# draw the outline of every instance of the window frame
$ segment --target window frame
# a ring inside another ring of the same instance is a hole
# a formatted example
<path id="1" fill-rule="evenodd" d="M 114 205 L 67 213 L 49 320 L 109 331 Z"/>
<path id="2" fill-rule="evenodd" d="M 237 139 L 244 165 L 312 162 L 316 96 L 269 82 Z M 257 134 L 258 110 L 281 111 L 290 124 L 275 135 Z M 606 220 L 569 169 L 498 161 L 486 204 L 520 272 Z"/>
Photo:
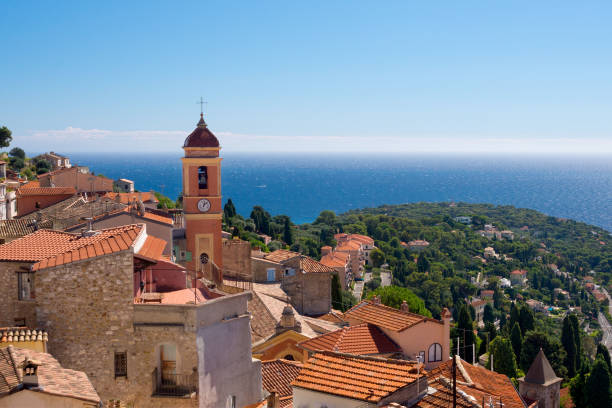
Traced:
<path id="1" fill-rule="evenodd" d="M 127 351 L 114 351 L 114 375 L 115 379 L 122 377 L 128 379 L 128 372 Z"/>
<path id="2" fill-rule="evenodd" d="M 18 301 L 27 301 L 35 299 L 34 272 L 17 271 Z M 26 286 L 30 288 L 29 289 L 26 296 L 24 290 Z M 27 283 L 24 280 L 24 278 L 28 278 Z"/>
<path id="3" fill-rule="evenodd" d="M 197 170 L 198 178 L 198 187 L 200 190 L 204 190 L 208 189 L 208 167 L 206 166 L 199 166 Z M 204 183 L 202 183 L 202 174 L 204 177 Z"/>
<path id="4" fill-rule="evenodd" d="M 433 343 L 429 346 L 428 351 L 427 358 L 428 356 L 428 362 L 437 362 L 442 361 L 442 348 L 441 344 L 436 342 L 437 343 Z M 432 354 L 432 350 L 433 352 L 433 359 L 431 358 Z"/>

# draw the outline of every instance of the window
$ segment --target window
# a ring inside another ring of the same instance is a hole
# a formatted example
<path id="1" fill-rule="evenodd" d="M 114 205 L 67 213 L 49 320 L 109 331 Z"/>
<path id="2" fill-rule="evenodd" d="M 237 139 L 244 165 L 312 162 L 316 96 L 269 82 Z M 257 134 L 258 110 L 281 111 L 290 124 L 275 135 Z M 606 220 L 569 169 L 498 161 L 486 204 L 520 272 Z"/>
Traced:
<path id="1" fill-rule="evenodd" d="M 122 377 L 127 378 L 127 352 L 115 352 L 114 356 L 115 378 Z"/>
<path id="2" fill-rule="evenodd" d="M 295 269 L 293 268 L 286 268 L 285 271 L 285 276 L 294 276 L 295 274 Z"/>
<path id="3" fill-rule="evenodd" d="M 434 362 L 441 361 L 442 359 L 442 348 L 440 344 L 438 343 L 433 343 L 429 348 L 428 357 L 428 361 L 430 362 Z"/>
<path id="4" fill-rule="evenodd" d="M 16 275 L 18 275 L 18 300 L 29 300 L 34 299 L 34 273 L 26 272 L 20 272 Z"/>
<path id="5" fill-rule="evenodd" d="M 425 351 L 420 351 L 419 354 L 419 358 L 421 363 L 424 363 L 425 361 Z"/>
<path id="6" fill-rule="evenodd" d="M 16 328 L 17 327 L 26 327 L 26 319 L 24 318 L 15 318 L 14 320 Z"/>
<path id="7" fill-rule="evenodd" d="M 207 173 L 207 167 L 205 166 L 200 166 L 198 169 L 198 177 L 199 189 L 206 189 L 208 188 L 207 181 L 208 178 Z"/>

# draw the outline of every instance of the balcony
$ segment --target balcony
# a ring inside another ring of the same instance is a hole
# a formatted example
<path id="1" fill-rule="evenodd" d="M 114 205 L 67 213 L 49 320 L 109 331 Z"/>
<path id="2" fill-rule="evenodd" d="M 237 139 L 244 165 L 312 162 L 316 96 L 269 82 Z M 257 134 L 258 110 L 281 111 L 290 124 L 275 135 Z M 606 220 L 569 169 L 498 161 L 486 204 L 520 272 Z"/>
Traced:
<path id="1" fill-rule="evenodd" d="M 187 374 L 165 373 L 160 373 L 157 367 L 155 368 L 152 374 L 153 392 L 153 396 L 168 397 L 189 398 L 192 394 L 197 392 L 198 386 L 198 380 L 197 373 L 195 372 Z"/>

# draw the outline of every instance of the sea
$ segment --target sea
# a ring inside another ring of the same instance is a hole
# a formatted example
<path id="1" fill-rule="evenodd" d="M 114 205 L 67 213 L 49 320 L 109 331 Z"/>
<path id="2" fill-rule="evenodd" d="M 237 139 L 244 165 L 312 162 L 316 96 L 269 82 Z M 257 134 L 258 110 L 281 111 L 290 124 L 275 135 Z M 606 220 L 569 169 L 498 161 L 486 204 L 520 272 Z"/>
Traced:
<path id="1" fill-rule="evenodd" d="M 248 218 L 253 205 L 260 205 L 273 215 L 286 214 L 296 223 L 312 222 L 322 210 L 332 210 L 339 214 L 348 210 L 390 204 L 417 202 L 448 202 L 489 203 L 534 209 L 552 216 L 568 218 L 596 225 L 612 232 L 612 157 L 596 156 L 553 156 L 453 155 L 345 154 L 285 153 L 266 154 L 228 153 L 223 155 L 222 168 L 222 192 L 224 199 L 231 198 L 240 214 Z M 90 167 L 93 172 L 115 179 L 126 178 L 134 181 L 138 191 L 156 190 L 174 199 L 179 195 L 182 189 L 180 152 L 172 153 L 131 154 L 125 153 L 79 153 L 69 154 L 73 163 Z"/>

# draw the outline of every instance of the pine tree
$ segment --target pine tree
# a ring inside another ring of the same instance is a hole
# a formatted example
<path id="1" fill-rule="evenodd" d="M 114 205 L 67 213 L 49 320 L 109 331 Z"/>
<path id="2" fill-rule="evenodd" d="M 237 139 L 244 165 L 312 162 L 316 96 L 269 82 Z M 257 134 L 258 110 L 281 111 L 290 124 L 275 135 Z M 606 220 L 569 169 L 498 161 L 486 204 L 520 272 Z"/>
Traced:
<path id="1" fill-rule="evenodd" d="M 520 361 L 521 352 L 522 348 L 523 338 L 520 326 L 517 321 L 512 329 L 510 338 L 513 350 L 517 361 Z"/>
<path id="2" fill-rule="evenodd" d="M 492 308 L 491 304 L 487 303 L 485 306 L 483 316 L 483 323 L 494 322 L 494 319 L 495 321 L 493 306 Z"/>
<path id="3" fill-rule="evenodd" d="M 566 316 L 563 320 L 561 337 L 561 341 L 564 348 L 566 352 L 566 357 L 564 363 L 568 371 L 568 376 L 571 378 L 575 376 L 576 372 L 576 362 L 577 358 L 575 338 L 573 327 L 568 316 Z"/>
<path id="4" fill-rule="evenodd" d="M 588 404 L 586 392 L 586 382 L 588 375 L 588 371 L 586 366 L 583 367 L 578 375 L 571 379 L 570 384 L 570 394 L 575 407 L 587 407 Z"/>
<path id="5" fill-rule="evenodd" d="M 605 345 L 604 345 L 600 343 L 597 345 L 596 358 L 597 358 L 601 357 L 606 363 L 608 369 L 612 374 L 612 366 L 609 352 Z"/>
<path id="6" fill-rule="evenodd" d="M 593 408 L 610 407 L 612 403 L 610 392 L 610 372 L 609 372 L 605 361 L 601 358 L 597 358 L 586 381 L 586 394 L 588 407 Z"/>
<path id="7" fill-rule="evenodd" d="M 490 345 L 490 354 L 493 355 L 493 371 L 504 374 L 511 378 L 515 378 L 517 375 L 517 365 L 511 342 L 506 338 L 502 336 L 497 336 L 495 340 Z"/>
<path id="8" fill-rule="evenodd" d="M 224 207 L 224 214 L 226 218 L 228 220 L 236 215 L 236 209 L 230 197 L 226 203 Z"/>
<path id="9" fill-rule="evenodd" d="M 417 270 L 420 272 L 426 272 L 428 271 L 430 266 L 429 262 L 423 253 L 422 253 L 418 255 L 417 264 Z"/>
<path id="10" fill-rule="evenodd" d="M 527 331 L 534 330 L 534 318 L 533 313 L 528 306 L 522 306 L 519 311 L 519 323 L 522 331 L 523 337 Z"/>
<path id="11" fill-rule="evenodd" d="M 578 317 L 574 314 L 569 315 L 570 322 L 572 325 L 576 347 L 576 371 L 580 370 L 582 363 L 583 354 L 581 338 L 580 334 L 581 334 Z"/>
<path id="12" fill-rule="evenodd" d="M 342 291 L 340 281 L 338 276 L 335 272 L 332 276 L 331 287 L 332 307 L 336 308 L 340 310 L 344 310 L 342 303 Z"/>
<path id="13" fill-rule="evenodd" d="M 460 341 L 461 343 L 459 354 L 462 359 L 471 363 L 473 361 L 472 344 L 474 344 L 475 337 L 474 332 L 473 325 L 473 321 L 470 315 L 468 310 L 467 305 L 463 304 L 460 311 L 457 326 L 459 330 Z"/>
<path id="14" fill-rule="evenodd" d="M 512 303 L 511 308 L 509 324 L 510 331 L 512 327 L 513 328 L 515 323 L 520 322 L 519 307 L 516 303 Z"/>
<path id="15" fill-rule="evenodd" d="M 288 245 L 292 245 L 293 243 L 293 237 L 291 229 L 291 225 L 289 217 L 285 218 L 284 226 L 283 241 Z"/>

